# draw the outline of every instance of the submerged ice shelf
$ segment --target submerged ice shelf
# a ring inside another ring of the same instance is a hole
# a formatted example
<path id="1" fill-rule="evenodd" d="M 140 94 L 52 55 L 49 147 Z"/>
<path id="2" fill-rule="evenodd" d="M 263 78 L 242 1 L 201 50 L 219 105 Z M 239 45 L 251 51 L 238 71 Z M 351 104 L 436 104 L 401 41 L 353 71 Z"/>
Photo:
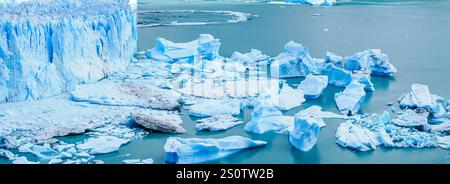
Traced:
<path id="1" fill-rule="evenodd" d="M 32 1 L 8 2 L 0 3 L 0 27 L 4 30 L 0 32 L 0 102 L 6 102 L 41 99 L 61 94 L 72 88 L 77 84 L 92 83 L 100 80 L 116 72 L 124 71 L 136 50 L 137 33 L 135 12 L 131 8 L 127 0 L 105 0 L 101 1 L 83 0 L 68 0 L 62 1 L 50 0 L 48 1 Z"/>

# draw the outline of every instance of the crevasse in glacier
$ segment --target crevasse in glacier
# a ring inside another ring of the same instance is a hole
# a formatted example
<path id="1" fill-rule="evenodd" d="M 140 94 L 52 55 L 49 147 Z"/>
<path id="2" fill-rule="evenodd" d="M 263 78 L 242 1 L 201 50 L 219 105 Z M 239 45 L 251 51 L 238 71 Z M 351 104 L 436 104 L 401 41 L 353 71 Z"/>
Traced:
<path id="1" fill-rule="evenodd" d="M 31 0 L 27 1 L 0 1 L 0 24 L 1 28 L 0 35 L 0 102 L 35 100 L 57 95 L 71 89 L 76 84 L 92 83 L 104 78 L 115 72 L 123 71 L 135 52 L 137 43 L 136 16 L 130 5 L 128 0 L 68 0 L 60 1 L 54 0 L 42 1 Z"/>

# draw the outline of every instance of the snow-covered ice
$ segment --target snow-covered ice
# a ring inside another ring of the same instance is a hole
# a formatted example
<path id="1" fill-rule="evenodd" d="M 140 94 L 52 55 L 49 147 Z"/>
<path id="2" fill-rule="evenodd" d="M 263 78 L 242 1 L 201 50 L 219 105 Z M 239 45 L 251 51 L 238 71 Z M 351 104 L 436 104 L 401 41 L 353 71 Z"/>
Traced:
<path id="1" fill-rule="evenodd" d="M 289 140 L 292 145 L 296 148 L 302 151 L 308 151 L 313 148 L 317 141 L 319 134 L 320 129 L 319 122 L 321 118 L 317 117 L 302 117 L 298 115 L 296 115 L 294 121 L 294 127 L 292 131 L 290 132 L 289 136 Z"/>
<path id="2" fill-rule="evenodd" d="M 239 125 L 244 123 L 243 122 L 237 118 L 236 118 L 229 114 L 220 114 L 222 115 L 218 115 L 203 119 L 199 120 L 195 126 L 196 131 L 212 131 L 210 132 L 223 131 Z"/>
<path id="3" fill-rule="evenodd" d="M 327 87 L 328 83 L 328 77 L 326 76 L 322 76 L 308 75 L 300 84 L 297 88 L 298 89 L 302 90 L 306 99 L 315 99 L 319 97 L 322 93 L 325 88 Z"/>
<path id="4" fill-rule="evenodd" d="M 364 90 L 364 86 L 361 84 L 357 82 L 353 82 L 345 88 L 343 92 L 337 93 L 335 94 L 335 98 L 336 104 L 340 112 L 345 115 L 354 115 L 358 113 L 363 102 L 366 94 Z"/>
<path id="5" fill-rule="evenodd" d="M 202 163 L 222 158 L 246 149 L 258 147 L 267 145 L 265 141 L 253 140 L 240 136 L 232 136 L 218 139 L 207 138 L 209 139 L 192 138 L 188 138 L 172 137 L 168 138 L 164 146 L 164 149 L 166 153 L 166 162 L 174 164 L 189 164 Z"/>
<path id="6" fill-rule="evenodd" d="M 200 100 L 194 104 L 195 105 L 190 106 L 189 113 L 190 116 L 201 117 L 208 117 L 222 114 L 239 115 L 241 110 L 241 103 L 239 100 L 230 98 L 224 98 L 220 99 L 204 99 Z"/>

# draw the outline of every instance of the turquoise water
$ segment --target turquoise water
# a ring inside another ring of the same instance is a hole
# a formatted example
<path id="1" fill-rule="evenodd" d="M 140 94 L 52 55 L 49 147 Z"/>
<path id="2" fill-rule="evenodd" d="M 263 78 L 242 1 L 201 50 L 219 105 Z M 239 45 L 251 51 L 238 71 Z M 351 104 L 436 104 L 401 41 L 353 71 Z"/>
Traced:
<path id="1" fill-rule="evenodd" d="M 165 26 L 140 28 L 138 46 L 141 51 L 152 48 L 157 37 L 163 37 L 178 42 L 183 42 L 195 39 L 202 33 L 209 33 L 222 40 L 221 55 L 228 57 L 235 51 L 246 52 L 253 48 L 258 49 L 271 56 L 279 55 L 287 41 L 294 40 L 306 46 L 314 57 L 323 58 L 326 51 L 331 51 L 339 55 L 346 56 L 370 48 L 379 48 L 389 55 L 390 61 L 400 70 L 393 78 L 372 78 L 376 91 L 368 94 L 361 109 L 362 113 L 380 113 L 388 109 L 386 102 L 395 102 L 400 95 L 410 91 L 411 84 L 418 83 L 429 85 L 431 92 L 446 98 L 450 98 L 450 86 L 448 74 L 450 70 L 450 1 L 362 1 L 342 2 L 330 8 L 302 6 L 291 6 L 260 3 L 220 2 L 176 2 L 150 0 L 152 1 L 140 1 L 139 11 L 175 10 L 204 10 L 213 11 L 224 10 L 250 13 L 254 15 L 249 21 L 232 24 L 220 24 L 197 26 Z M 298 164 L 311 163 L 450 163 L 450 151 L 438 148 L 432 149 L 390 149 L 380 148 L 374 151 L 358 153 L 336 145 L 335 131 L 342 120 L 327 120 L 328 126 L 321 130 L 317 145 L 308 152 L 302 152 L 295 149 L 289 144 L 287 135 L 271 133 L 260 135 L 245 132 L 242 125 L 224 132 L 214 133 L 205 132 L 197 133 L 194 129 L 194 120 L 183 111 L 183 127 L 189 132 L 178 136 L 185 137 L 218 138 L 233 135 L 239 135 L 267 141 L 268 146 L 242 152 L 211 163 L 294 163 Z M 163 146 L 166 139 L 173 135 L 150 133 L 146 138 L 132 142 L 122 147 L 118 152 L 95 157 L 109 163 L 121 163 L 125 159 L 142 158 L 153 158 L 156 163 L 164 163 L 164 153 Z M 303 105 L 284 113 L 291 115 L 312 105 L 318 105 L 328 111 L 337 112 L 333 96 L 343 88 L 329 86 L 319 99 L 307 102 Z M 239 116 L 246 122 L 250 120 L 251 109 L 247 109 Z M 84 136 L 72 136 L 63 138 L 67 142 L 76 142 L 82 140 Z M 298 84 L 302 79 L 289 79 L 290 84 Z M 214 17 L 220 20 L 224 17 Z M 7 162 L 0 159 L 0 163 Z M 129 157 L 123 158 L 127 153 Z"/>

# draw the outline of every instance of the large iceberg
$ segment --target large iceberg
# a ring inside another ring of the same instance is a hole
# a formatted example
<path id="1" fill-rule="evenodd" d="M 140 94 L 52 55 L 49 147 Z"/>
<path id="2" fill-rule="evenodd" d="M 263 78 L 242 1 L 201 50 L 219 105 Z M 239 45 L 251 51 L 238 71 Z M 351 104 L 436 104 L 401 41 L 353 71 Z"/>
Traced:
<path id="1" fill-rule="evenodd" d="M 57 95 L 67 91 L 77 84 L 92 83 L 104 78 L 115 72 L 124 71 L 127 65 L 132 59 L 137 47 L 136 15 L 126 0 L 105 0 L 101 1 L 87 0 L 49 0 L 47 1 L 21 1 L 0 3 L 0 25 L 1 29 L 0 36 L 0 103 L 5 102 L 29 100 L 35 100 Z"/>
<path id="2" fill-rule="evenodd" d="M 352 82 L 351 84 L 347 86 L 343 92 L 337 93 L 335 94 L 335 98 L 336 104 L 340 112 L 345 115 L 354 115 L 359 111 L 360 107 L 364 100 L 366 94 L 364 90 L 364 86 L 361 84 L 357 82 Z"/>
<path id="3" fill-rule="evenodd" d="M 174 137 L 168 138 L 164 146 L 164 149 L 166 153 L 166 162 L 174 164 L 189 164 L 202 163 L 222 158 L 246 149 L 258 147 L 266 145 L 266 141 L 253 140 L 243 137 L 237 136 L 224 137 L 226 138 L 216 139 L 184 138 Z"/>
<path id="4" fill-rule="evenodd" d="M 320 74 L 322 68 L 324 63 L 324 60 L 312 58 L 307 48 L 300 44 L 293 41 L 291 41 L 285 45 L 285 48 L 283 53 L 273 59 L 270 68 L 271 76 L 275 78 L 288 78 L 301 77 L 306 76 L 310 74 Z"/>
<path id="5" fill-rule="evenodd" d="M 175 43 L 171 41 L 161 38 L 157 39 L 155 48 L 148 50 L 145 54 L 149 59 L 169 61 L 182 61 L 193 62 L 196 58 L 212 60 L 219 56 L 219 51 L 221 43 L 211 35 L 207 34 L 201 34 L 198 39 L 190 42 L 184 43 Z"/>
<path id="6" fill-rule="evenodd" d="M 294 127 L 292 131 L 290 132 L 289 136 L 289 140 L 292 145 L 296 148 L 302 151 L 308 151 L 313 148 L 313 147 L 317 142 L 317 140 L 319 135 L 320 127 L 319 122 L 322 121 L 321 118 L 317 117 L 302 117 L 298 115 L 296 117 L 295 115 Z"/>
<path id="7" fill-rule="evenodd" d="M 304 97 L 307 99 L 315 99 L 319 97 L 322 93 L 325 88 L 327 87 L 328 83 L 328 77 L 326 76 L 320 76 L 308 75 L 309 76 L 306 76 L 305 80 L 303 80 L 297 88 L 304 92 Z"/>

